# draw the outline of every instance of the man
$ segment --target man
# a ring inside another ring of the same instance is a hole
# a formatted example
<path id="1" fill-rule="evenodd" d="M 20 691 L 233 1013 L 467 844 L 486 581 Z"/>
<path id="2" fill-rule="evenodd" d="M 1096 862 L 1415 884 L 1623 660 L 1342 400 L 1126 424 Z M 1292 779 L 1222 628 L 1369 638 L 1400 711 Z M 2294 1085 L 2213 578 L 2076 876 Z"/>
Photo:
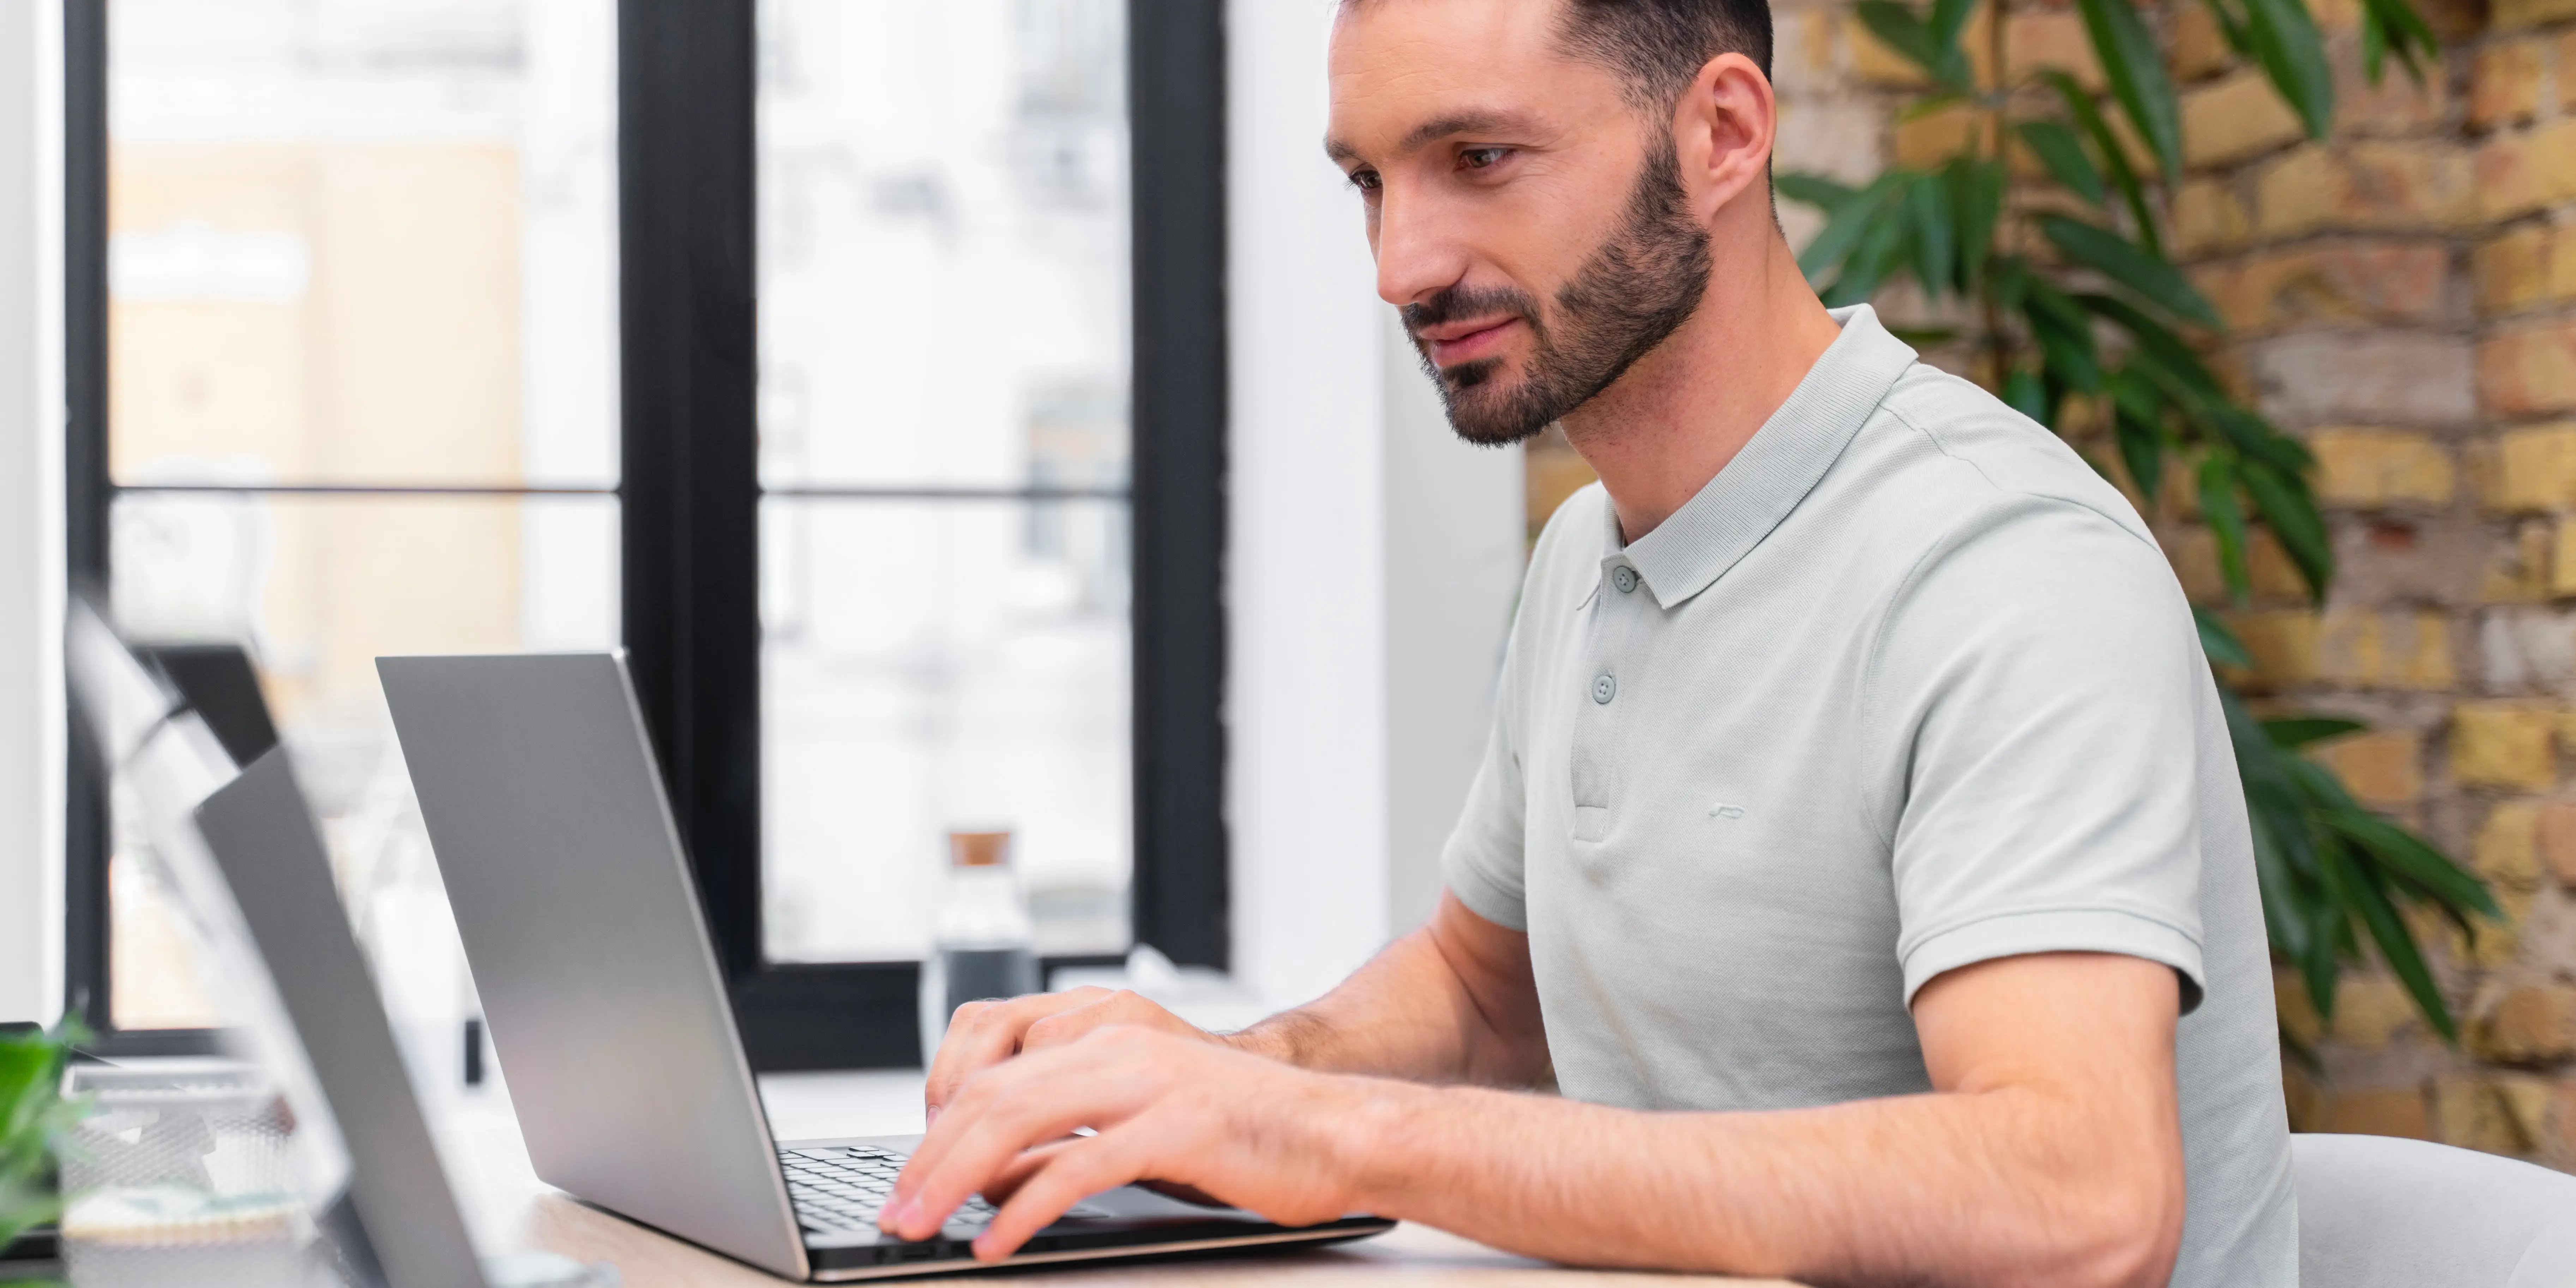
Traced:
<path id="1" fill-rule="evenodd" d="M 1465 438 L 1507 444 L 1557 422 L 1602 480 L 1563 505 L 1536 547 L 1503 673 L 1488 755 L 1444 858 L 1449 888 L 1434 917 L 1321 1000 L 1235 1035 L 1203 1034 L 1135 996 L 1085 991 L 962 1008 L 928 1078 L 931 1127 L 884 1213 L 890 1230 L 918 1238 L 979 1189 L 1003 1201 L 976 1250 L 1000 1257 L 1082 1195 L 1138 1178 L 1187 1187 L 1288 1223 L 1372 1210 L 1558 1261 L 1781 1275 L 1820 1284 L 2293 1284 L 2296 1235 L 2268 971 L 2245 816 L 2220 709 L 2182 596 L 2137 514 L 2058 440 L 1968 383 L 1924 366 L 1863 307 L 1829 315 L 1808 290 L 1772 217 L 1767 175 L 1776 122 L 1763 0 L 1343 0 L 1332 39 L 1330 153 L 1359 192 L 1384 298 L 1399 308 Z"/>

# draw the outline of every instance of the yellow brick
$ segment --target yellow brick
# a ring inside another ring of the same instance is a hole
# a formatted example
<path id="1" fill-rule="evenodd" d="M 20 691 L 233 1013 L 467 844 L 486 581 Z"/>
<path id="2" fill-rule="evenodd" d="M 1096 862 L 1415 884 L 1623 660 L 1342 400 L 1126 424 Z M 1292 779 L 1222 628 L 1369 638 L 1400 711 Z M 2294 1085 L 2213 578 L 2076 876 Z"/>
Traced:
<path id="1" fill-rule="evenodd" d="M 2551 230 L 2538 226 L 2522 226 L 2472 250 L 2471 265 L 2480 311 L 2488 315 L 2506 314 L 2529 307 L 2545 298 Z"/>
<path id="2" fill-rule="evenodd" d="M 2329 1032 L 2335 1041 L 2368 1050 L 2385 1047 L 2394 1035 L 2415 1022 L 2418 1013 L 2411 997 L 2396 981 L 2382 977 L 2346 977 L 2338 981 L 2335 1012 Z"/>
<path id="3" fill-rule="evenodd" d="M 2536 603 L 2551 597 L 2554 529 L 2538 523 L 2520 525 L 2506 541 L 2491 545 L 2480 592 L 2482 603 Z"/>
<path id="4" fill-rule="evenodd" d="M 2186 164 L 2196 168 L 2228 164 L 2265 153 L 2302 138 L 2304 134 L 2302 123 L 2259 71 L 2247 68 L 2207 86 L 2187 91 L 2180 101 Z"/>
<path id="5" fill-rule="evenodd" d="M 2479 193 L 2470 159 L 2452 146 L 2433 140 L 2359 142 L 2332 148 L 2306 143 L 2264 166 L 2256 179 L 2256 231 L 2268 235 L 2289 235 L 2331 228 L 2375 230 L 2446 229 L 2465 225 L 2476 217 Z"/>
<path id="6" fill-rule="evenodd" d="M 2538 111 L 2543 48 L 2537 39 L 2490 45 L 2477 51 L 2470 66 L 2469 123 L 2481 129 L 2528 120 Z"/>
<path id="7" fill-rule="evenodd" d="M 2449 504 L 2455 491 L 2455 472 L 2449 453 L 2426 434 L 2358 428 L 2331 428 L 2314 431 L 2308 442 L 2319 463 L 2315 483 L 2318 499 L 2329 504 L 2368 508 L 2408 504 L 2436 506 Z"/>
<path id="8" fill-rule="evenodd" d="M 2550 560 L 2549 593 L 2552 598 L 2576 597 L 2576 522 L 2561 518 L 2555 527 L 2552 555 Z"/>
<path id="9" fill-rule="evenodd" d="M 2254 675 L 2268 686 L 2283 687 L 2313 681 L 2319 675 L 2319 618 L 2315 613 L 2303 610 L 2249 612 L 2232 618 L 2231 623 L 2255 663 Z"/>
<path id="10" fill-rule="evenodd" d="M 2576 29 L 2560 34 L 2554 43 L 2553 60 L 2556 67 L 2560 70 L 2556 78 L 2560 112 L 2576 114 Z M 2567 1124 L 2571 1146 L 2576 1146 L 2576 1120 Z M 2576 1096 L 2571 1096 L 2571 1101 L 2576 1101 Z M 2576 1103 L 2571 1103 L 2571 1108 L 2576 1108 Z"/>
<path id="11" fill-rule="evenodd" d="M 2505 512 L 2537 512 L 2576 507 L 2576 422 L 2563 422 L 2512 431 L 2501 436 L 2497 442 L 2495 465 L 2489 477 L 2487 508 Z"/>
<path id="12" fill-rule="evenodd" d="M 2196 178 L 2181 185 L 2172 204 L 2171 222 L 2175 247 L 2180 254 L 2191 255 L 2241 244 L 2249 234 L 2251 219 L 2243 204 L 2221 180 Z"/>
<path id="13" fill-rule="evenodd" d="M 2508 1064 L 2542 1063 L 2576 1054 L 2576 988 L 2562 985 L 2523 985 L 2506 990 L 2493 1008 L 2473 1021 L 2467 1034 L 2472 1051 L 2490 1060 Z"/>
<path id="14" fill-rule="evenodd" d="M 2063 9 L 2015 13 L 2007 25 L 2007 64 L 2018 74 L 2025 75 L 2035 68 L 2048 67 L 2068 72 L 2082 87 L 2099 92 L 2106 84 L 2090 42 L 2076 13 Z M 1991 83 L 1991 71 L 1986 65 L 1982 18 L 1990 9 L 1980 5 L 1972 22 L 1974 43 L 1969 47 L 1979 81 Z"/>
<path id="15" fill-rule="evenodd" d="M 2433 1091 L 2434 1115 L 2441 1141 L 2450 1145 L 2502 1155 L 2516 1155 L 2528 1149 L 2532 1142 L 2522 1136 L 2495 1085 L 2488 1078 L 2465 1075 L 2446 1075 L 2436 1080 Z"/>
<path id="16" fill-rule="evenodd" d="M 1895 162 L 1901 166 L 1922 169 L 1936 168 L 1950 158 L 1968 150 L 1975 142 L 1982 120 L 1979 114 L 1965 107 L 1951 107 L 1896 125 L 1894 144 Z"/>
<path id="17" fill-rule="evenodd" d="M 2539 708 L 2498 703 L 2470 703 L 2459 706 L 2453 714 L 2450 738 L 2452 775 L 2462 786 L 2503 788 L 2527 791 L 2545 790 L 2555 782 L 2556 768 L 2551 744 L 2556 722 L 2555 713 Z"/>
<path id="18" fill-rule="evenodd" d="M 2424 1140 L 2434 1139 L 2424 1094 L 2413 1088 L 2383 1088 L 2335 1092 L 2329 1099 L 2322 1129 L 2332 1133 L 2393 1136 Z"/>
<path id="19" fill-rule="evenodd" d="M 2318 677 L 2334 683 L 2364 687 L 2428 690 L 2450 689 L 2455 681 L 2447 619 L 2435 612 L 2328 611 L 2319 625 L 2316 659 Z"/>
<path id="20" fill-rule="evenodd" d="M 2537 802 L 2517 801 L 2497 805 L 2477 834 L 2472 847 L 2472 863 L 2479 872 L 2498 885 L 2521 889 L 2535 887 L 2539 877 L 2538 836 L 2540 806 Z"/>
<path id="21" fill-rule="evenodd" d="M 2561 885 L 2576 888 L 2576 802 L 2550 802 L 2542 808 L 2537 829 L 2537 842 L 2541 858 Z"/>
<path id="22" fill-rule="evenodd" d="M 2303 979 L 2296 969 L 2281 967 L 2275 970 L 2275 994 L 2276 1014 L 2280 1026 L 2299 1042 L 2312 1044 L 2320 1040 L 2325 1026 L 2315 1010 Z"/>
<path id="23" fill-rule="evenodd" d="M 2258 528 L 2252 531 L 2247 552 L 2248 578 L 2252 594 L 2257 601 L 2308 600 L 2310 591 L 2305 578 L 2276 537 L 2268 529 Z"/>
<path id="24" fill-rule="evenodd" d="M 2480 213 L 2487 218 L 2505 218 L 2539 209 L 2576 195 L 2576 120 L 2563 120 L 2552 124 L 2498 136 L 2479 147 L 2475 160 L 2475 189 Z"/>
<path id="25" fill-rule="evenodd" d="M 2185 82 L 2201 80 L 2225 70 L 2233 61 L 2233 53 L 2214 17 L 2201 6 L 2170 10 L 2167 20 L 2168 60 L 2175 75 Z"/>
<path id="26" fill-rule="evenodd" d="M 2316 748 L 2311 754 L 2329 769 L 2362 804 L 2390 811 L 2420 801 L 2424 787 L 2419 744 L 2415 734 L 2394 730 L 2374 730 L 2341 738 Z"/>
<path id="27" fill-rule="evenodd" d="M 2512 964 L 2519 953 L 2521 928 L 2534 900 L 2534 892 L 2499 888 L 2492 893 L 2504 918 L 2499 922 L 2473 916 L 2474 942 L 2438 910 L 2418 904 L 2405 914 L 2420 943 L 2446 943 L 2453 959 L 2464 967 L 2493 970 Z"/>
<path id="28" fill-rule="evenodd" d="M 2490 414 L 2510 418 L 2576 411 L 2576 320 L 2552 319 L 2495 329 L 2480 341 L 2475 352 L 2477 392 L 2482 408 Z"/>
<path id="29" fill-rule="evenodd" d="M 2490 10 L 2492 27 L 2498 31 L 2543 25 L 2576 16 L 2576 0 L 2495 0 Z"/>

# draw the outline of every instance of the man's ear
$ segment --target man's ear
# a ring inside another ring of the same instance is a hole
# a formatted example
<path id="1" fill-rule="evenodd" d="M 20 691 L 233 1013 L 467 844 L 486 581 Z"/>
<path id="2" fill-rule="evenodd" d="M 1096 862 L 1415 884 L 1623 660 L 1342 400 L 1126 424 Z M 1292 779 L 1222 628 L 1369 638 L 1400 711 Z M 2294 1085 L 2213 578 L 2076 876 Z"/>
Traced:
<path id="1" fill-rule="evenodd" d="M 1676 104 L 1672 128 L 1682 187 L 1693 215 L 1704 225 L 1714 224 L 1720 212 L 1749 191 L 1768 214 L 1768 174 L 1777 121 L 1772 83 L 1748 56 L 1730 51 L 1707 62 Z"/>

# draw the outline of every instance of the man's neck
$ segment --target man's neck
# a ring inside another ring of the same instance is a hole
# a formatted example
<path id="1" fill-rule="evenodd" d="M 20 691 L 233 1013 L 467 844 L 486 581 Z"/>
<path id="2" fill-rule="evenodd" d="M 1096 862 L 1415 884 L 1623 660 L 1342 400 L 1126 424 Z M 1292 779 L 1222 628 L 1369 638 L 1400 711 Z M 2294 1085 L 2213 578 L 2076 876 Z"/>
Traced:
<path id="1" fill-rule="evenodd" d="M 1707 293 L 1690 319 L 1609 388 L 1563 419 L 1568 441 L 1602 479 L 1626 541 L 1638 540 L 1685 504 L 1726 466 L 1795 389 L 1840 332 L 1803 278 L 1785 242 L 1769 229 L 1767 208 L 1759 236 L 1733 239 L 1743 254 L 1718 256 Z"/>

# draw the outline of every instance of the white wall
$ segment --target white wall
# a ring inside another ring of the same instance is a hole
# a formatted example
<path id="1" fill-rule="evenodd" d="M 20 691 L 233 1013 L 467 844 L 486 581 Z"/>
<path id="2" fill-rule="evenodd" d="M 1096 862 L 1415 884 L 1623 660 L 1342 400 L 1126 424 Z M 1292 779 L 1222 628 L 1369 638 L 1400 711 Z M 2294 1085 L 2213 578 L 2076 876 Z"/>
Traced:
<path id="1" fill-rule="evenodd" d="M 1321 150 L 1328 102 L 1324 70 L 1331 0 L 1230 0 L 1228 16 L 1230 263 L 1229 797 L 1236 974 L 1270 1001 L 1286 1005 L 1319 994 L 1428 910 L 1438 890 L 1437 856 L 1481 746 L 1495 664 L 1519 568 L 1519 454 L 1473 450 L 1455 442 L 1375 286 L 1355 199 Z"/>
<path id="2" fill-rule="evenodd" d="M 59 5 L 0 5 L 0 1020 L 52 1019 L 61 995 L 60 770 L 63 761 L 58 660 L 61 550 L 59 283 Z"/>

